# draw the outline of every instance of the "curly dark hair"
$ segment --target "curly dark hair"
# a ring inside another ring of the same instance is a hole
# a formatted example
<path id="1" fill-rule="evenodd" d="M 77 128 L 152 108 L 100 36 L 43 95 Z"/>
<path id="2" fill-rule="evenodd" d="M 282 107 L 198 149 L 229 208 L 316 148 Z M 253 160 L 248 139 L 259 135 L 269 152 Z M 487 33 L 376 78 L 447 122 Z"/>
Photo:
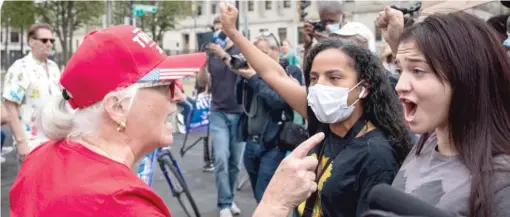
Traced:
<path id="1" fill-rule="evenodd" d="M 314 58 L 321 52 L 328 49 L 339 49 L 350 57 L 358 74 L 358 81 L 363 81 L 362 85 L 366 87 L 369 92 L 368 96 L 363 101 L 363 117 L 370 122 L 387 135 L 394 151 L 395 151 L 397 162 L 402 163 L 409 152 L 413 144 L 412 139 L 404 123 L 403 116 L 403 108 L 390 84 L 388 76 L 383 67 L 379 59 L 367 49 L 348 41 L 334 37 L 330 37 L 319 42 L 308 52 L 304 62 L 304 71 L 306 86 L 310 87 L 310 72 Z M 326 132 L 328 129 L 328 124 L 320 123 L 312 111 L 309 105 L 307 109 L 308 117 L 308 130 L 310 135 L 320 132 Z"/>

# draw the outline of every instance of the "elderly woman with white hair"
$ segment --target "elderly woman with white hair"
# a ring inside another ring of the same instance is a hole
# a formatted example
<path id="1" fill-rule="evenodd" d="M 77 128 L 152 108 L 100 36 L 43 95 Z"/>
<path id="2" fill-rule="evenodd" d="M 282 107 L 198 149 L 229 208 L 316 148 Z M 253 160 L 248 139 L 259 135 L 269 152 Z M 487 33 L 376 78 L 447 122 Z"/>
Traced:
<path id="1" fill-rule="evenodd" d="M 124 216 L 172 216 L 162 199 L 131 170 L 137 160 L 158 147 L 170 144 L 173 138 L 170 124 L 166 121 L 168 116 L 175 111 L 176 94 L 175 81 L 196 72 L 205 62 L 207 56 L 203 53 L 168 57 L 147 34 L 132 26 L 120 25 L 89 33 L 69 61 L 61 78 L 60 83 L 64 89 L 62 95 L 48 102 L 43 108 L 39 117 L 40 128 L 51 140 L 31 152 L 22 166 L 10 192 L 11 216 Z M 312 170 L 317 164 L 316 160 L 304 156 L 316 144 L 322 140 L 323 135 L 318 135 L 301 145 L 301 149 L 284 160 L 254 216 L 287 216 L 291 208 L 308 196 L 317 187 Z"/>

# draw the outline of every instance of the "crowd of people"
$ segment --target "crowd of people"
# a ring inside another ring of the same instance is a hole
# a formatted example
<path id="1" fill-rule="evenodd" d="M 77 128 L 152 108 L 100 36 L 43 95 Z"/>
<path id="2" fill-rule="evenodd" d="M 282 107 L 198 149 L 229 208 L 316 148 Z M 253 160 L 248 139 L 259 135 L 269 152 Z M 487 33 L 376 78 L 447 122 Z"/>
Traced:
<path id="1" fill-rule="evenodd" d="M 57 65 L 47 58 L 54 41 L 51 26 L 37 23 L 28 30 L 28 43 L 32 49 L 30 54 L 14 63 L 8 70 L 2 98 L 2 121 L 12 129 L 21 168 L 9 194 L 12 216 L 172 216 L 160 196 L 132 172 L 137 161 L 152 150 L 173 143 L 172 128 L 167 118 L 186 100 L 179 79 L 196 74 L 198 88 L 207 90 L 212 97 L 209 119 L 214 162 L 209 166 L 214 171 L 219 217 L 229 217 L 242 213 L 234 202 L 236 181 L 243 163 L 248 173 L 257 207 L 253 217 L 286 217 L 290 215 L 302 217 L 385 216 L 372 210 L 369 195 L 374 186 L 385 184 L 454 216 L 479 217 L 510 217 L 510 100 L 510 72 L 508 15 L 484 21 L 464 12 L 430 14 L 419 22 L 410 21 L 401 11 L 388 6 L 381 11 L 376 22 L 387 45 L 377 56 L 374 35 L 363 23 L 345 20 L 342 1 L 318 1 L 318 11 L 325 30 L 319 30 L 309 21 L 304 24 L 304 54 L 301 59 L 288 41 L 281 41 L 266 30 L 251 41 L 235 28 L 239 10 L 227 3 L 220 4 L 220 16 L 214 20 L 214 33 L 205 53 L 175 56 L 167 56 L 150 37 L 135 27 L 123 25 L 89 33 L 69 61 L 61 76 Z M 414 216 L 430 216 L 425 213 L 414 213 Z"/>

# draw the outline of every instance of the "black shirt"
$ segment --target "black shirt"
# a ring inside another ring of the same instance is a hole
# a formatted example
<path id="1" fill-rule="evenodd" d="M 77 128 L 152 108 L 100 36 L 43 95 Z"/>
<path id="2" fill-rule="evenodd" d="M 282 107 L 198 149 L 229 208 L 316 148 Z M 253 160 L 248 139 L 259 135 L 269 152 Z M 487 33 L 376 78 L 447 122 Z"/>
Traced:
<path id="1" fill-rule="evenodd" d="M 231 71 L 227 65 L 221 60 L 221 58 L 215 55 L 210 55 L 208 59 L 208 70 L 211 75 L 211 93 L 212 97 L 211 102 L 211 111 L 225 112 L 230 113 L 241 113 L 242 109 L 240 105 L 236 103 L 235 91 L 235 87 L 237 79 L 237 74 Z M 225 51 L 231 55 L 236 55 L 240 54 L 240 49 L 235 46 L 233 46 Z"/>
<path id="2" fill-rule="evenodd" d="M 359 216 L 368 210 L 368 205 L 367 196 L 372 187 L 380 183 L 384 183 L 391 184 L 399 168 L 392 149 L 386 135 L 376 128 L 362 136 L 349 140 L 330 133 L 324 142 L 324 155 L 320 163 L 323 168 L 329 158 L 334 158 L 326 169 L 323 169 L 323 174 L 318 182 L 319 196 L 315 202 L 314 211 L 312 217 L 352 217 Z M 298 208 L 299 215 L 301 215 L 306 202 L 303 202 Z M 317 157 L 320 147 L 313 151 L 313 156 Z M 331 155 L 340 151 L 336 157 Z M 320 203 L 320 209 L 317 208 Z"/>

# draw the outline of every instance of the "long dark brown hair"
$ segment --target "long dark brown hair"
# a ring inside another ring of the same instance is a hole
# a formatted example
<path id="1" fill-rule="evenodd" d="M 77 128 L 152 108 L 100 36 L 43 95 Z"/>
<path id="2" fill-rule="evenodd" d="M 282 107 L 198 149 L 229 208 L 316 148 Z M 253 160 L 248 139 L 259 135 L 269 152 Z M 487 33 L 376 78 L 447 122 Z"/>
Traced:
<path id="1" fill-rule="evenodd" d="M 452 92 L 448 116 L 449 136 L 452 141 L 461 161 L 471 173 L 471 189 L 469 201 L 469 217 L 489 217 L 493 215 L 492 202 L 494 192 L 491 186 L 495 168 L 493 157 L 510 153 L 510 62 L 494 29 L 478 18 L 463 12 L 456 12 L 448 14 L 437 14 L 429 16 L 425 20 L 406 29 L 401 36 L 400 42 L 414 40 L 434 72 L 442 82 L 451 86 Z M 429 134 L 424 134 L 417 145 L 416 155 L 419 155 Z"/>

